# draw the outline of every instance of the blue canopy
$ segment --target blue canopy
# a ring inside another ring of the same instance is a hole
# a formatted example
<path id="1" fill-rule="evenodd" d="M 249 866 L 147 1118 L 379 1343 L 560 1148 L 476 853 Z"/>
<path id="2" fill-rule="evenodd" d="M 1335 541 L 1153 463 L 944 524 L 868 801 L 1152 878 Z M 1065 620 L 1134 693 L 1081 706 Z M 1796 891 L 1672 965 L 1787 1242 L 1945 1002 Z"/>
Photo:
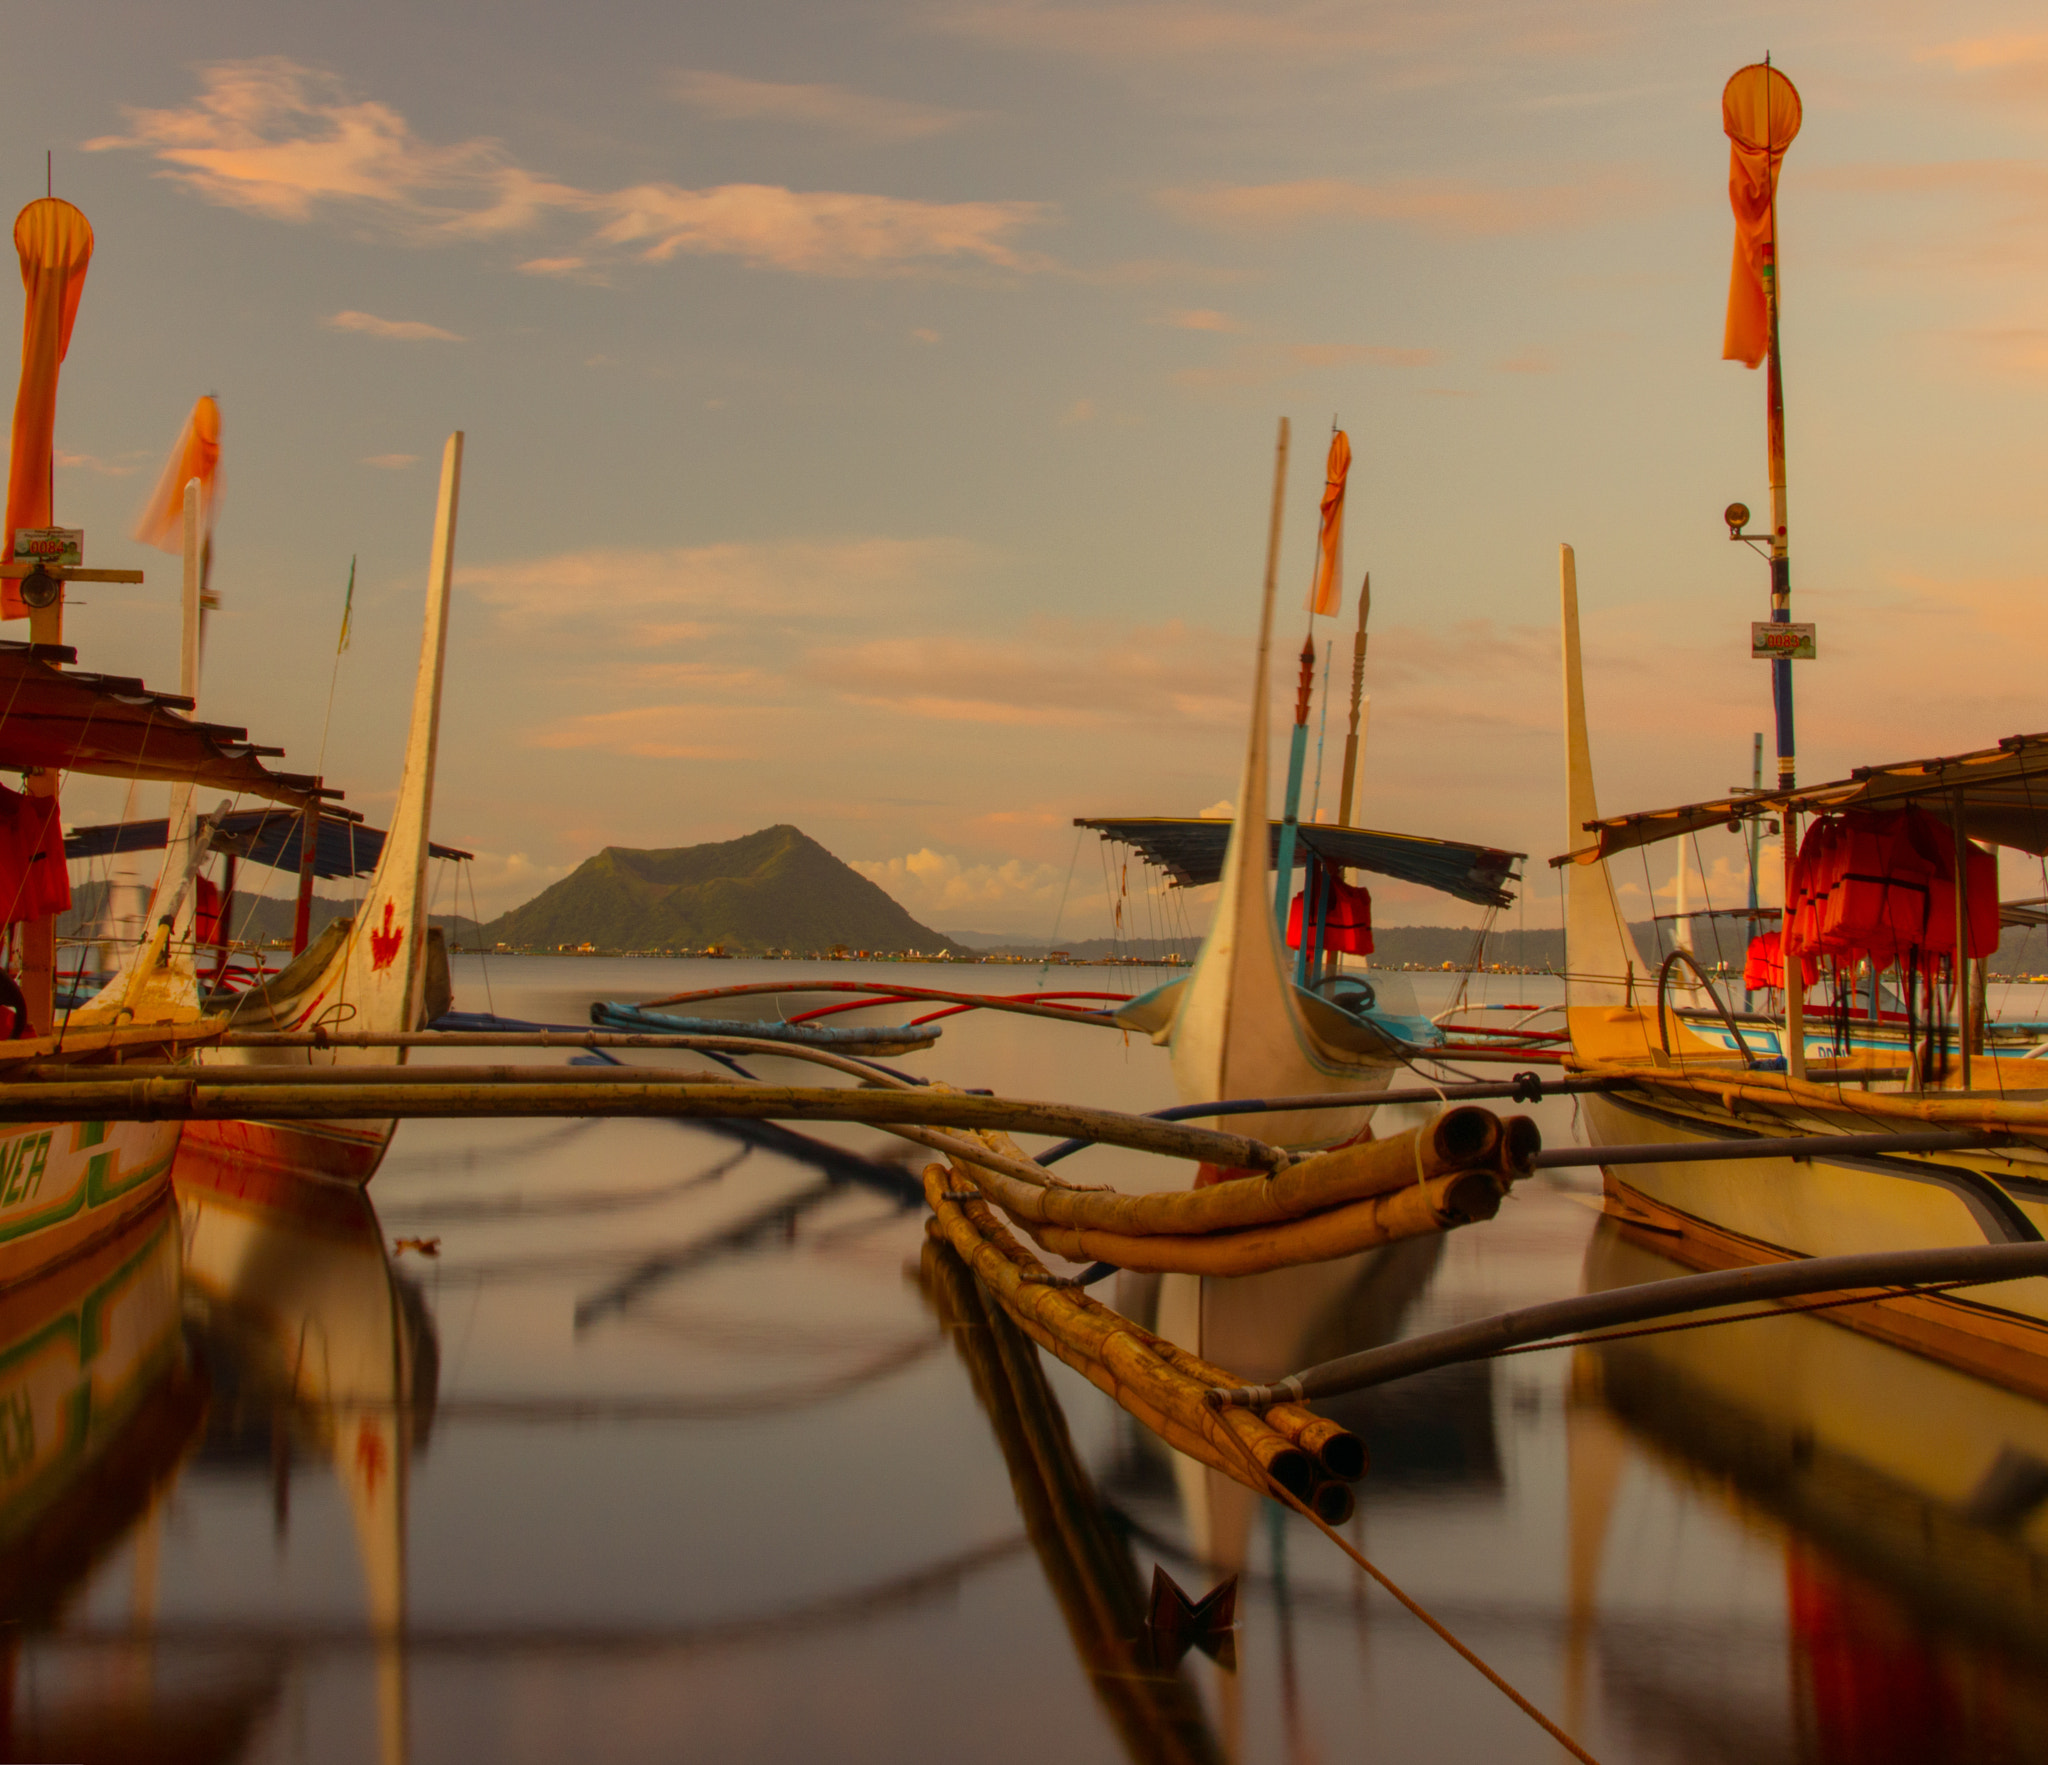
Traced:
<path id="1" fill-rule="evenodd" d="M 1506 907 L 1514 898 L 1508 883 L 1519 880 L 1515 867 L 1524 854 L 1464 843 L 1322 823 L 1298 823 L 1295 864 L 1304 864 L 1311 853 L 1328 865 L 1359 870 L 1417 883 L 1480 906 Z M 1172 818 L 1076 819 L 1075 826 L 1095 829 L 1106 838 L 1128 844 L 1182 887 L 1200 886 L 1219 881 L 1234 823 L 1227 819 Z M 1280 822 L 1269 823 L 1268 867 L 1277 862 Z"/>
<path id="2" fill-rule="evenodd" d="M 277 869 L 293 872 L 300 870 L 301 817 L 293 811 L 256 809 L 231 812 L 217 827 L 213 848 Z M 359 814 L 329 805 L 321 811 L 314 870 L 318 878 L 365 876 L 375 869 L 387 837 L 384 831 L 368 826 Z M 162 818 L 75 828 L 65 835 L 66 859 L 86 859 L 126 852 L 162 850 L 168 843 L 168 821 Z M 468 860 L 472 853 L 430 843 L 430 855 L 440 859 Z"/>

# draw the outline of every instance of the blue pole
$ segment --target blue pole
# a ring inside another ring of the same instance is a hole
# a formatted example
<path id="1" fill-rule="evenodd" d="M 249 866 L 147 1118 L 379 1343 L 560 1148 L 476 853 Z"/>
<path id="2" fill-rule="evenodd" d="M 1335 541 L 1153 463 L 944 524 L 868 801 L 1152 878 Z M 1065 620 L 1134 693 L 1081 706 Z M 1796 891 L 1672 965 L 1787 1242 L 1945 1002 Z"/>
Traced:
<path id="1" fill-rule="evenodd" d="M 1289 768 L 1276 862 L 1275 913 L 1284 946 L 1298 827 L 1298 812 L 1305 762 L 1309 702 L 1312 689 L 1315 654 L 1312 637 L 1304 644 L 1290 751 Z"/>

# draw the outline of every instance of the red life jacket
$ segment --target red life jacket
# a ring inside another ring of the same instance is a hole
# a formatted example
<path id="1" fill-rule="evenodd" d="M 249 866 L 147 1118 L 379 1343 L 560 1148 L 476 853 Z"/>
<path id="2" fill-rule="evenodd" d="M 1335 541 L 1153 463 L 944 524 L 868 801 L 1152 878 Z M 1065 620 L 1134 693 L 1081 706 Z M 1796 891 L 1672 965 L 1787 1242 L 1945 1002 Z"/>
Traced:
<path id="1" fill-rule="evenodd" d="M 1784 966 L 1781 950 L 1781 934 L 1776 930 L 1753 936 L 1748 946 L 1744 974 L 1744 987 L 1748 992 L 1782 988 L 1784 984 Z M 1819 958 L 1810 951 L 1800 950 L 1800 962 L 1804 986 L 1811 987 L 1817 982 L 1820 972 Z"/>
<path id="2" fill-rule="evenodd" d="M 28 796 L 0 786 L 0 923 L 19 923 L 48 917 L 69 910 L 72 901 L 57 798 Z"/>
<path id="3" fill-rule="evenodd" d="M 1816 820 L 1801 845 L 1792 880 L 1792 934 L 1800 949 L 1844 963 L 1867 958 L 1877 967 L 1955 953 L 1954 835 L 1949 825 L 1924 809 L 1912 807 L 1892 812 L 1853 811 Z M 1998 943 L 1997 856 L 1971 843 L 1966 845 L 1966 955 L 1990 955 Z"/>
<path id="4" fill-rule="evenodd" d="M 1322 948 L 1327 951 L 1370 956 L 1374 949 L 1371 921 L 1371 897 L 1366 887 L 1348 884 L 1326 875 L 1321 886 Z M 1296 893 L 1290 907 L 1286 940 L 1288 948 L 1301 948 L 1303 935 L 1304 893 Z"/>

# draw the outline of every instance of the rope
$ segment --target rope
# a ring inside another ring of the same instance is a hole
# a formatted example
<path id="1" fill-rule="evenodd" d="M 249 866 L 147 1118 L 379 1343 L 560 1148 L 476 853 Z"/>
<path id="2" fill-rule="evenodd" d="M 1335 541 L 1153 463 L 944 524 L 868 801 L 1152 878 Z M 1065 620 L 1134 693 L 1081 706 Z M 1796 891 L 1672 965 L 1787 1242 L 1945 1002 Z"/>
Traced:
<path id="1" fill-rule="evenodd" d="M 1518 1689 L 1315 1512 L 1271 1477 L 1235 1435 L 1230 1435 L 1229 1444 L 1240 1455 L 1259 1486 L 1263 1485 L 1271 1496 L 1301 1515 L 1339 1547 L 1351 1560 L 1583 1765 L 1600 1765 L 1597 1760 Z"/>

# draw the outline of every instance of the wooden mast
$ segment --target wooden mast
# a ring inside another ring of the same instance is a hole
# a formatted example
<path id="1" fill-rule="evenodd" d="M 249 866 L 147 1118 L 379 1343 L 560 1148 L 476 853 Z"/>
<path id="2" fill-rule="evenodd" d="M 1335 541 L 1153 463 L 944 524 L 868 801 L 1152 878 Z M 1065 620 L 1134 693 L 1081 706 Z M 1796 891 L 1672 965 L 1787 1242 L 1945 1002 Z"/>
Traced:
<path id="1" fill-rule="evenodd" d="M 1360 595 L 1358 621 L 1354 639 L 1349 708 L 1349 724 L 1344 753 L 1338 821 L 1340 825 L 1353 826 L 1354 793 L 1361 750 L 1361 714 L 1363 681 L 1367 652 L 1370 597 L 1370 571 L 1364 577 Z"/>

